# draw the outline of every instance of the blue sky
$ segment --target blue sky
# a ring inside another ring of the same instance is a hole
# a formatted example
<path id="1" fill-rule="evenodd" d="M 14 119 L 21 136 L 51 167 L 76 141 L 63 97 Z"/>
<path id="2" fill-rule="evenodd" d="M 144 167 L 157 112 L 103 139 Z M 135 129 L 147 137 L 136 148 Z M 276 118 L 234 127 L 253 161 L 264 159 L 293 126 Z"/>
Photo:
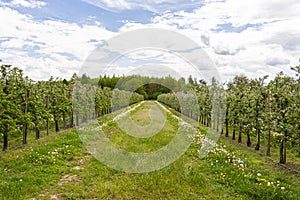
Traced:
<path id="1" fill-rule="evenodd" d="M 78 23 L 79 25 L 88 24 L 94 24 L 95 20 L 99 21 L 105 28 L 111 31 L 117 32 L 120 27 L 124 24 L 123 21 L 132 21 L 144 23 L 149 23 L 151 19 L 155 14 L 155 13 L 145 10 L 136 9 L 124 10 L 119 10 L 111 11 L 85 2 L 81 0 L 63 0 L 65 1 L 57 0 L 52 0 L 50 1 L 46 0 L 46 5 L 38 9 L 35 9 L 23 7 L 18 7 L 15 9 L 24 14 L 29 14 L 37 20 L 57 20 L 64 21 L 70 23 Z"/>
<path id="2" fill-rule="evenodd" d="M 152 27 L 175 31 L 195 41 L 211 58 L 224 81 L 232 79 L 234 75 L 243 74 L 252 77 L 259 77 L 267 74 L 273 77 L 280 71 L 291 74 L 289 67 L 297 64 L 300 56 L 300 3 L 296 0 L 278 1 L 256 0 L 247 2 L 238 0 L 205 0 L 201 1 L 165 0 L 147 0 L 143 1 L 131 0 L 20 0 L 0 0 L 0 57 L 3 63 L 11 64 L 22 68 L 26 74 L 36 80 L 47 79 L 51 76 L 66 78 L 70 77 L 74 72 L 78 73 L 82 65 L 94 49 L 105 41 L 121 33 L 133 30 Z M 164 55 L 154 58 L 151 51 L 146 64 L 155 64 L 159 62 L 166 64 L 165 59 L 171 57 Z M 170 59 L 169 66 L 184 65 L 181 63 L 174 63 L 176 59 Z M 117 72 L 121 74 L 126 72 L 123 62 Z M 137 58 L 127 58 L 128 68 L 132 69 L 130 65 Z M 184 66 L 182 72 L 193 73 Z"/>

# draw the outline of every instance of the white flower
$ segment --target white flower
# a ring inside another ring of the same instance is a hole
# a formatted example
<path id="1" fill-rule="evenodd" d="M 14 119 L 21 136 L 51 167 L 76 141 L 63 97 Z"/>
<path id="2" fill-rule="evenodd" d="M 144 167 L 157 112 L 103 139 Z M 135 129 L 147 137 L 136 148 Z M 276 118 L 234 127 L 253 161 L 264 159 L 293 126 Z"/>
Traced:
<path id="1" fill-rule="evenodd" d="M 259 173 L 257 173 L 257 176 L 260 177 L 262 175 Z"/>
<path id="2" fill-rule="evenodd" d="M 285 190 L 285 187 L 281 187 L 281 190 Z"/>
<path id="3" fill-rule="evenodd" d="M 21 182 L 24 180 L 20 179 L 20 183 Z"/>

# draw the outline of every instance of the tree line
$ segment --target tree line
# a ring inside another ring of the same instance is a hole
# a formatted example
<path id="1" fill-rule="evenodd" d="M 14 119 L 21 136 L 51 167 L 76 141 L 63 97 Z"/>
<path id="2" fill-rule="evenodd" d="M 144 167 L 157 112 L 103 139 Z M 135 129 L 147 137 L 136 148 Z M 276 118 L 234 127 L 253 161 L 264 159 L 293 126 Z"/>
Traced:
<path id="1" fill-rule="evenodd" d="M 48 136 L 51 128 L 58 132 L 62 129 L 71 128 L 90 119 L 94 119 L 111 112 L 114 109 L 118 109 L 123 107 L 143 100 L 144 98 L 142 95 L 122 90 L 114 90 L 114 93 L 111 88 L 105 87 L 97 87 L 98 82 L 84 75 L 79 78 L 75 73 L 70 80 L 62 79 L 55 79 L 52 77 L 47 81 L 35 81 L 24 75 L 22 70 L 16 67 L 9 65 L 1 65 L 0 72 L 0 133 L 2 137 L 3 147 L 3 151 L 7 150 L 9 139 L 19 139 L 22 134 L 22 144 L 28 144 L 28 135 L 30 131 L 34 130 L 36 139 L 40 138 L 42 129 Z M 114 100 L 113 108 L 111 103 L 113 94 L 117 96 Z"/>
<path id="2" fill-rule="evenodd" d="M 161 102 L 206 126 L 211 127 L 228 137 L 241 143 L 245 140 L 247 146 L 252 147 L 256 150 L 260 150 L 262 145 L 267 146 L 266 155 L 270 155 L 271 146 L 278 148 L 280 152 L 280 163 L 286 163 L 286 149 L 289 148 L 300 154 L 300 66 L 292 67 L 296 77 L 291 77 L 281 73 L 277 74 L 275 78 L 267 83 L 267 76 L 254 79 L 241 75 L 237 76 L 225 84 L 219 83 L 213 78 L 210 85 L 205 81 L 190 77 L 186 80 L 183 78 L 175 79 L 170 76 L 161 78 L 155 77 L 129 76 L 113 77 L 105 76 L 93 79 L 85 75 L 78 77 L 75 73 L 70 80 L 51 78 L 47 81 L 34 81 L 24 75 L 21 69 L 7 65 L 2 65 L 0 75 L 0 131 L 3 143 L 3 150 L 7 149 L 9 136 L 13 138 L 21 135 L 23 144 L 27 144 L 29 130 L 34 130 L 36 139 L 39 139 L 41 130 L 45 130 L 47 136 L 52 128 L 57 132 L 62 128 L 69 128 L 92 119 L 96 118 L 144 99 L 156 99 Z"/>
<path id="3" fill-rule="evenodd" d="M 188 110 L 189 105 L 193 104 L 193 99 L 187 98 L 190 94 L 189 92 L 164 94 L 157 97 L 159 101 L 193 119 L 199 121 L 202 125 L 214 128 L 221 134 L 225 134 L 227 138 L 231 133 L 231 139 L 242 143 L 244 136 L 248 147 L 252 147 L 257 151 L 261 149 L 262 141 L 266 147 L 266 154 L 270 157 L 271 146 L 279 148 L 280 155 L 279 162 L 285 165 L 287 156 L 287 147 L 298 154 L 300 157 L 300 66 L 290 68 L 295 72 L 295 77 L 286 76 L 283 72 L 278 73 L 274 79 L 266 83 L 267 76 L 254 79 L 250 79 L 243 75 L 235 76 L 232 81 L 222 84 L 218 83 L 213 79 L 209 86 L 204 80 L 189 79 L 189 82 L 193 87 L 197 94 L 197 102 L 199 106 L 199 110 L 192 109 Z M 213 104 L 218 110 L 213 109 Z M 184 110 L 181 110 L 183 104 Z"/>

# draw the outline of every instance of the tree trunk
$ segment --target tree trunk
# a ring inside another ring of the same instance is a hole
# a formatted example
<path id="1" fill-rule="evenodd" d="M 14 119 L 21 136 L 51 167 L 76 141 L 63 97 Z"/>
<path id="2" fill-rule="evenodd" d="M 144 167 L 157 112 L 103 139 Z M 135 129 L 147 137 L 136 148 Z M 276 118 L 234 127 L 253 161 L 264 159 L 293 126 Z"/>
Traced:
<path id="1" fill-rule="evenodd" d="M 55 121 L 55 128 L 56 132 L 59 132 L 60 131 L 59 122 L 56 118 Z"/>
<path id="2" fill-rule="evenodd" d="M 268 122 L 268 136 L 267 151 L 267 156 L 270 156 L 270 149 L 271 143 L 270 145 L 271 139 L 271 126 L 270 113 L 271 109 L 270 102 L 270 93 L 268 90 L 268 115 L 269 113 Z"/>
<path id="3" fill-rule="evenodd" d="M 74 126 L 74 114 L 72 109 L 71 113 L 70 126 L 70 128 L 73 128 Z"/>
<path id="4" fill-rule="evenodd" d="M 242 143 L 242 123 L 240 123 L 239 128 L 238 141 L 238 143 Z"/>
<path id="5" fill-rule="evenodd" d="M 229 137 L 229 122 L 228 117 L 226 117 L 225 122 L 225 128 L 226 128 L 225 132 L 225 136 L 228 137 Z"/>
<path id="6" fill-rule="evenodd" d="M 27 144 L 28 132 L 28 124 L 24 124 L 23 135 L 23 143 L 24 145 Z"/>
<path id="7" fill-rule="evenodd" d="M 3 151 L 6 151 L 8 147 L 8 135 L 9 134 L 5 133 L 3 135 Z"/>
<path id="8" fill-rule="evenodd" d="M 77 114 L 76 117 L 76 126 L 79 126 L 79 118 Z"/>
<path id="9" fill-rule="evenodd" d="M 37 126 L 36 128 L 36 139 L 37 141 L 40 137 L 40 130 Z"/>
<path id="10" fill-rule="evenodd" d="M 299 158 L 300 156 L 300 125 L 298 125 L 298 141 L 299 139 L 298 149 L 299 153 L 298 151 L 299 154 Z"/>
<path id="11" fill-rule="evenodd" d="M 270 146 L 271 140 L 271 131 L 270 126 L 268 132 L 268 137 L 267 150 L 267 156 L 270 156 L 270 148 L 271 144 Z"/>
<path id="12" fill-rule="evenodd" d="M 256 102 L 256 125 L 255 129 L 256 127 L 257 142 L 255 149 L 256 150 L 258 151 L 260 148 L 260 135 L 259 120 L 259 111 L 258 102 Z"/>
<path id="13" fill-rule="evenodd" d="M 233 126 L 232 139 L 233 140 L 234 140 L 236 139 L 235 135 L 236 137 L 236 132 L 235 134 L 236 130 L 236 123 L 234 120 Z"/>
<path id="14" fill-rule="evenodd" d="M 28 124 L 27 121 L 24 125 L 23 136 L 23 144 L 27 144 L 28 130 Z M 26 87 L 25 99 L 23 100 L 25 101 L 24 114 L 26 117 L 28 110 L 28 104 L 27 100 L 30 94 L 29 95 L 29 91 Z"/>
<path id="15" fill-rule="evenodd" d="M 63 123 L 64 129 L 67 129 L 67 123 L 66 119 L 65 112 L 63 112 Z"/>
<path id="16" fill-rule="evenodd" d="M 285 164 L 286 162 L 286 142 L 284 137 L 281 142 L 280 149 L 280 162 L 281 164 Z"/>
<path id="17" fill-rule="evenodd" d="M 257 152 L 260 148 L 260 131 L 257 131 L 257 143 L 255 149 Z"/>
<path id="18" fill-rule="evenodd" d="M 252 143 L 251 142 L 251 137 L 249 133 L 247 133 L 247 146 L 250 147 Z M 247 132 L 248 132 L 248 131 L 247 130 Z"/>
<path id="19" fill-rule="evenodd" d="M 49 135 L 49 118 L 47 115 L 46 124 L 46 134 Z M 49 109 L 49 98 L 47 95 L 46 100 L 46 108 L 48 112 Z"/>
<path id="20" fill-rule="evenodd" d="M 48 136 L 49 134 L 49 118 L 47 116 L 46 125 L 46 130 Z"/>

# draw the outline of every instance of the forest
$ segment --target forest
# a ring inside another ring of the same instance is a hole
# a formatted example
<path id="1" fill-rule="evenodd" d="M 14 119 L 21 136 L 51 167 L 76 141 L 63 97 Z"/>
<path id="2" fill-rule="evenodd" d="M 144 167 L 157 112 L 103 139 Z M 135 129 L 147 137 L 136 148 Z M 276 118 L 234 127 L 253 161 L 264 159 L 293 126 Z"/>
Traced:
<path id="1" fill-rule="evenodd" d="M 24 75 L 21 69 L 7 65 L 1 65 L 0 80 L 0 132 L 3 152 L 8 150 L 10 140 L 20 140 L 25 146 L 28 142 L 28 134 L 35 133 L 36 141 L 40 138 L 42 132 L 49 136 L 50 129 L 58 132 L 62 129 L 68 129 L 86 122 L 91 119 L 95 119 L 132 104 L 145 100 L 156 100 L 198 122 L 202 125 L 207 127 L 216 126 L 217 130 L 226 137 L 241 143 L 245 142 L 248 147 L 259 151 L 262 145 L 266 147 L 266 156 L 271 154 L 271 147 L 277 148 L 280 153 L 279 162 L 283 164 L 287 163 L 287 149 L 300 156 L 300 65 L 291 68 L 295 75 L 293 78 L 282 73 L 277 74 L 275 78 L 267 82 L 267 76 L 255 79 L 251 79 L 243 75 L 236 76 L 230 81 L 226 83 L 219 83 L 213 80 L 211 85 L 194 77 L 175 79 L 170 76 L 161 78 L 136 76 L 118 77 L 101 76 L 97 78 L 90 78 L 85 74 L 79 77 L 75 74 L 69 80 L 50 77 L 49 81 L 35 81 Z M 212 124 L 213 111 L 212 104 L 215 100 L 221 102 L 220 106 L 224 108 L 224 121 L 216 125 Z M 189 97 L 191 90 L 197 94 L 197 102 L 192 101 Z M 199 110 L 190 109 L 193 104 L 198 104 Z M 215 90 L 220 91 L 218 98 L 213 94 Z M 112 99 L 115 94 L 117 100 L 112 104 Z M 184 109 L 180 106 L 179 102 L 184 102 Z"/>

